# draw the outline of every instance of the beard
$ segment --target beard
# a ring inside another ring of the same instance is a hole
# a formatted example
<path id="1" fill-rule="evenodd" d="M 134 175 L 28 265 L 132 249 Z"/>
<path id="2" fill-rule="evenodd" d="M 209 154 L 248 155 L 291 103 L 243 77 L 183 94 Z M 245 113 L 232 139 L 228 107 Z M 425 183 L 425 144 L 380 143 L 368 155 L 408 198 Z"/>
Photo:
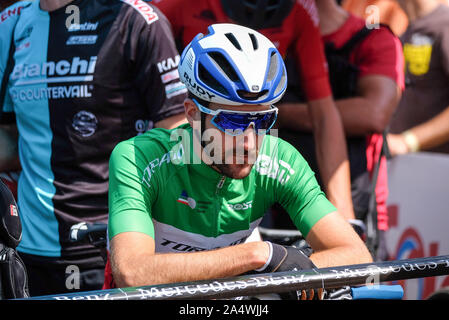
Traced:
<path id="1" fill-rule="evenodd" d="M 243 164 L 239 165 L 235 164 L 217 164 L 213 166 L 222 174 L 232 179 L 243 179 L 247 177 L 250 173 L 252 169 L 253 165 L 254 164 Z"/>
<path id="2" fill-rule="evenodd" d="M 253 150 L 247 151 L 237 159 L 236 150 L 233 150 L 232 156 L 232 161 L 227 160 L 226 153 L 222 155 L 222 159 L 221 163 L 214 163 L 213 165 L 219 172 L 227 177 L 234 179 L 243 179 L 247 177 L 250 173 L 255 162 L 257 154 L 257 151 Z"/>

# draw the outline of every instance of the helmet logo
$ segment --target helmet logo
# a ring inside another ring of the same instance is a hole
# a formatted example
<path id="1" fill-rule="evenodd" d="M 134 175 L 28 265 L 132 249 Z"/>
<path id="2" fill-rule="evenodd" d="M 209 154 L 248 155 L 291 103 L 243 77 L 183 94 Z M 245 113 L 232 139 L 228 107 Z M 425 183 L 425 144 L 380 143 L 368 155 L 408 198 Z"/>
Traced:
<path id="1" fill-rule="evenodd" d="M 185 83 L 191 90 L 196 91 L 196 93 L 203 97 L 207 96 L 210 102 L 210 100 L 216 96 L 212 94 L 205 90 L 201 87 L 195 82 L 192 83 L 192 79 L 188 76 L 187 72 L 184 72 Z"/>

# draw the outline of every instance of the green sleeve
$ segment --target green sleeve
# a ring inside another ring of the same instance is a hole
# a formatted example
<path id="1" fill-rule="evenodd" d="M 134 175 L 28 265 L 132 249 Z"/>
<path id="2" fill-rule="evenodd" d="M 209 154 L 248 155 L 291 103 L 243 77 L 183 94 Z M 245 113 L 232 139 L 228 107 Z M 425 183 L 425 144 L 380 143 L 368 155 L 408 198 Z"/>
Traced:
<path id="1" fill-rule="evenodd" d="M 308 233 L 317 222 L 326 215 L 332 212 L 336 211 L 336 209 L 325 196 L 318 183 L 313 172 L 306 161 L 298 151 L 293 146 L 283 141 L 280 143 L 283 145 L 279 154 L 281 159 L 279 164 L 283 164 L 286 174 L 280 183 L 279 202 L 289 214 L 296 227 L 300 230 L 304 237 L 307 237 Z"/>
<path id="2" fill-rule="evenodd" d="M 144 233 L 154 238 L 154 228 L 151 214 L 151 208 L 154 201 L 157 186 L 154 179 L 148 179 L 148 175 L 144 178 L 148 163 L 147 158 L 144 154 L 135 144 L 133 139 L 119 143 L 111 154 L 109 164 L 109 218 L 108 226 L 109 240 L 119 233 L 128 232 L 139 232 Z"/>

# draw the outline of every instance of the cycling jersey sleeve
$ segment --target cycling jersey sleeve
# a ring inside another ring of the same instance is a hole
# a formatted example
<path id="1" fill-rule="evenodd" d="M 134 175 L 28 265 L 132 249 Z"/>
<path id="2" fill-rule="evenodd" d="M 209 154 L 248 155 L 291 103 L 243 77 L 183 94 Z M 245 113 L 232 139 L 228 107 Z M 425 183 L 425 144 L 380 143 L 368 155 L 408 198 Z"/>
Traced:
<path id="1" fill-rule="evenodd" d="M 180 58 L 179 54 L 176 48 L 170 24 L 167 19 L 158 8 L 151 6 L 153 11 L 150 19 L 148 15 L 143 19 L 138 15 L 138 11 L 133 10 L 133 12 L 139 20 L 129 33 L 128 38 L 127 54 L 132 64 L 136 70 L 136 75 L 135 82 L 144 98 L 151 118 L 154 123 L 174 115 L 184 112 L 183 102 L 187 96 L 187 90 L 184 85 L 180 82 L 177 68 Z M 135 40 L 135 33 L 139 35 Z M 145 10 L 144 14 L 149 11 Z"/>
<path id="2" fill-rule="evenodd" d="M 186 0 L 161 0 L 154 4 L 164 13 L 164 14 L 170 22 L 173 29 L 173 32 L 176 39 L 180 38 L 182 35 L 182 26 L 184 22 L 184 18 L 182 14 L 182 10 L 184 7 L 182 2 Z"/>
<path id="3" fill-rule="evenodd" d="M 300 25 L 296 27 L 297 35 L 294 47 L 294 52 L 297 66 L 300 70 L 301 80 L 308 100 L 311 101 L 331 96 L 331 90 L 328 78 L 327 62 L 325 56 L 319 26 L 319 19 L 317 10 L 313 0 L 300 0 L 295 8 L 296 20 Z"/>
<path id="4" fill-rule="evenodd" d="M 12 63 L 10 55 L 11 44 L 15 26 L 17 22 L 22 9 L 30 3 L 27 1 L 20 1 L 2 11 L 0 14 L 0 28 L 3 32 L 0 32 L 0 89 L 1 87 L 0 103 L 0 123 L 9 123 L 8 119 L 12 119 L 13 108 L 13 104 L 8 91 L 8 84 L 4 78 L 5 74 L 8 70 L 8 62 L 11 66 Z"/>
<path id="5" fill-rule="evenodd" d="M 285 172 L 282 177 L 278 192 L 278 201 L 287 211 L 296 227 L 299 229 L 305 238 L 314 225 L 322 218 L 329 213 L 336 211 L 336 209 L 325 196 L 318 183 L 313 172 L 305 160 L 297 150 L 286 142 L 279 142 L 290 147 L 280 148 L 289 152 L 281 151 L 280 158 L 283 159 L 279 161 L 280 165 Z"/>
<path id="6" fill-rule="evenodd" d="M 355 63 L 358 67 L 360 71 L 359 78 L 370 75 L 382 75 L 390 78 L 397 83 L 400 88 L 404 90 L 404 62 L 402 45 L 400 41 L 391 31 L 384 27 L 379 28 L 381 29 L 376 30 L 365 39 L 355 54 Z"/>
<path id="7" fill-rule="evenodd" d="M 154 238 L 154 228 L 152 220 L 151 206 L 157 194 L 157 184 L 153 182 L 151 186 L 143 184 L 144 170 L 140 168 L 146 168 L 146 158 L 143 152 L 137 148 L 132 139 L 118 144 L 111 155 L 109 164 L 110 168 L 109 181 L 109 214 L 108 231 L 109 239 L 122 232 L 140 232 L 148 235 Z M 155 178 L 149 181 L 155 182 Z"/>

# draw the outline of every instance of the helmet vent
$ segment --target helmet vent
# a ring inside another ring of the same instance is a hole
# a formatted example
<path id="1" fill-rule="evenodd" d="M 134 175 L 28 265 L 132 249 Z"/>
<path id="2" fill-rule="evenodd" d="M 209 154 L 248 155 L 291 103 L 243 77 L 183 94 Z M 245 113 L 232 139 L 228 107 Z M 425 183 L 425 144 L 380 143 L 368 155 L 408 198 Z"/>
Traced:
<path id="1" fill-rule="evenodd" d="M 254 50 L 257 50 L 258 48 L 258 43 L 257 39 L 253 33 L 249 33 L 249 36 L 251 40 Z"/>
<path id="2" fill-rule="evenodd" d="M 278 62 L 274 51 L 271 53 L 269 69 L 267 76 L 267 81 L 272 81 L 276 75 L 277 73 L 278 66 Z"/>
<path id="3" fill-rule="evenodd" d="M 232 33 L 226 33 L 225 35 L 228 39 L 234 46 L 236 49 L 242 51 L 242 49 L 239 43 L 235 37 Z"/>
<path id="4" fill-rule="evenodd" d="M 218 92 L 222 94 L 227 95 L 228 93 L 225 87 L 218 82 L 207 70 L 201 63 L 198 66 L 198 75 L 202 82 L 204 82 L 208 87 L 212 88 Z"/>
<path id="5" fill-rule="evenodd" d="M 208 54 L 212 60 L 216 63 L 217 67 L 220 68 L 231 81 L 236 82 L 240 81 L 240 79 L 236 73 L 234 69 L 226 58 L 219 52 L 208 52 Z"/>
<path id="6" fill-rule="evenodd" d="M 268 90 L 264 90 L 260 92 L 256 93 L 252 93 L 244 90 L 237 90 L 237 94 L 238 94 L 240 98 L 250 101 L 254 101 L 264 96 L 268 93 Z"/>

